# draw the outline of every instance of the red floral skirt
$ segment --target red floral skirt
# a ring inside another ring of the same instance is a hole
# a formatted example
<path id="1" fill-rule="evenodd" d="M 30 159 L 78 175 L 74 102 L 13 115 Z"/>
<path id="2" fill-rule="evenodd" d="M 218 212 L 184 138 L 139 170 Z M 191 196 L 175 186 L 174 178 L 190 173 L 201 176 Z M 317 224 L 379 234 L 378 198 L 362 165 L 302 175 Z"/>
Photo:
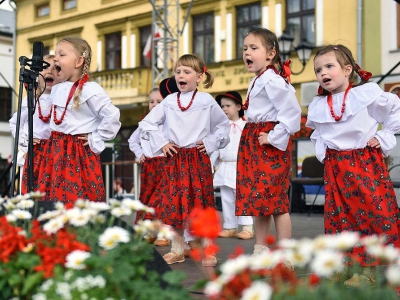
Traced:
<path id="1" fill-rule="evenodd" d="M 344 231 L 359 232 L 363 237 L 375 234 L 386 236 L 388 244 L 392 244 L 396 247 L 400 247 L 399 235 L 400 229 L 400 219 L 399 209 L 393 187 L 381 150 L 376 148 L 366 147 L 367 148 L 345 151 L 339 151 L 328 149 L 326 154 L 324 179 L 326 183 L 325 188 L 324 225 L 326 234 L 335 234 Z M 353 252 L 353 258 L 363 266 L 372 265 L 377 263 L 365 254 L 364 249 L 356 248 Z"/>
<path id="2" fill-rule="evenodd" d="M 44 155 L 45 156 L 40 165 L 40 171 L 41 177 L 38 183 L 38 189 L 46 194 L 43 200 L 55 202 L 75 202 L 78 198 L 104 202 L 106 200 L 104 184 L 102 174 L 100 156 L 95 155 L 91 150 L 89 146 L 82 146 L 86 141 L 78 139 L 78 136 L 71 135 L 53 131 L 46 145 Z"/>
<path id="3" fill-rule="evenodd" d="M 44 159 L 44 151 L 47 141 L 48 140 L 41 140 L 39 144 L 33 145 L 33 173 L 32 184 L 33 191 L 36 191 L 39 175 L 40 162 Z M 21 193 L 24 194 L 28 193 L 28 156 L 26 156 L 23 172 L 21 186 Z"/>
<path id="4" fill-rule="evenodd" d="M 211 163 L 208 155 L 201 153 L 195 148 L 180 148 L 176 154 L 163 160 L 165 164 L 164 170 L 164 174 L 158 186 L 149 201 L 148 206 L 155 208 L 155 219 L 160 219 L 162 223 L 173 226 L 177 228 L 184 228 L 189 215 L 193 208 L 198 207 L 204 208 L 211 207 L 215 208 Z"/>
<path id="5" fill-rule="evenodd" d="M 246 123 L 242 133 L 239 145 L 238 156 L 236 186 L 236 216 L 262 216 L 282 214 L 289 212 L 289 201 L 288 192 L 290 184 L 292 153 L 292 143 L 290 139 L 286 150 L 282 151 L 271 145 L 259 145 L 258 137 L 260 132 L 268 132 L 272 130 L 277 123 L 273 122 L 261 122 L 259 123 Z"/>
<path id="6" fill-rule="evenodd" d="M 155 157 L 151 158 L 147 158 L 142 165 L 141 168 L 140 180 L 141 180 L 140 190 L 140 194 L 139 198 L 142 203 L 148 206 L 150 199 L 160 182 L 164 173 L 165 163 L 165 157 Z M 154 215 L 150 214 L 145 214 L 142 212 L 137 212 L 136 217 L 136 222 L 141 219 L 152 219 Z"/>

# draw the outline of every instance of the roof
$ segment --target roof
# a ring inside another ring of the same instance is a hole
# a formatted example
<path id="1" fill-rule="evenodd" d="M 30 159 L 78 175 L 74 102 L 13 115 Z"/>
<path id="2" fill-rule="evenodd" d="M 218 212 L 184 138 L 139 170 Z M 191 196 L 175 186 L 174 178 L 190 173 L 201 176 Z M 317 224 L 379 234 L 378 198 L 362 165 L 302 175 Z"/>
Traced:
<path id="1" fill-rule="evenodd" d="M 9 35 L 14 33 L 14 28 L 15 22 L 14 24 L 15 17 L 14 12 L 0 9 L 0 35 Z"/>

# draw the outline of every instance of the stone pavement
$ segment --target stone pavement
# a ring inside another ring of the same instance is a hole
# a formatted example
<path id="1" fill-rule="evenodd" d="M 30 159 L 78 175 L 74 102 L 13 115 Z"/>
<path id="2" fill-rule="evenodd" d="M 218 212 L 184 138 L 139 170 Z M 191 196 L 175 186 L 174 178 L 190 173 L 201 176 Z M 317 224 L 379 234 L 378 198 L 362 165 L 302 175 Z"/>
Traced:
<path id="1" fill-rule="evenodd" d="M 298 239 L 306 237 L 313 238 L 324 233 L 323 224 L 323 214 L 320 212 L 316 212 L 307 217 L 307 213 L 291 213 L 292 227 L 292 236 L 294 239 Z M 207 271 L 209 271 L 209 267 L 204 267 L 199 263 L 194 262 L 192 259 L 188 258 L 184 262 L 171 265 L 170 266 L 172 270 L 182 270 L 187 276 L 183 283 L 189 290 L 193 299 L 207 299 L 200 291 L 194 289 L 193 285 L 202 279 L 207 278 Z M 217 256 L 219 265 L 226 261 L 234 250 L 236 246 L 242 246 L 245 250 L 245 254 L 251 254 L 253 251 L 253 247 L 255 243 L 255 238 L 247 240 L 242 240 L 235 238 L 221 238 L 217 239 L 217 243 L 220 248 L 220 251 Z M 164 247 L 156 247 L 156 250 L 162 255 L 170 251 L 170 246 Z M 276 234 L 274 227 L 272 227 L 272 233 Z"/>

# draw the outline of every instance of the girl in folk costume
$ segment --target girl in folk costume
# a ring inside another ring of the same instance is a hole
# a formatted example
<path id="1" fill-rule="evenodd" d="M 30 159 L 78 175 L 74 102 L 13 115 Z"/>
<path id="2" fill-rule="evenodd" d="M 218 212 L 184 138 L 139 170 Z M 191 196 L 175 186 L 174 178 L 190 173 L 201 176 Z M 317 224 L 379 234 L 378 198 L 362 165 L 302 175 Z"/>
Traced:
<path id="1" fill-rule="evenodd" d="M 139 199 L 143 204 L 148 205 L 150 199 L 161 179 L 164 171 L 165 159 L 164 153 L 158 156 L 154 156 L 150 147 L 149 140 L 140 139 L 140 128 L 138 127 L 132 134 L 128 141 L 130 150 L 135 154 L 141 164 L 140 185 L 141 186 Z M 164 99 L 160 92 L 159 88 L 155 88 L 150 91 L 149 98 L 149 111 L 156 107 Z M 147 241 L 152 242 L 157 246 L 165 246 L 170 245 L 170 241 L 166 238 L 158 239 L 154 237 L 149 237 Z M 146 215 L 142 212 L 137 212 L 136 221 L 143 219 L 152 219 L 153 215 Z M 179 91 L 176 85 L 175 83 L 176 91 Z M 162 130 L 162 124 L 159 129 Z M 164 84 L 164 81 L 159 85 Z"/>
<path id="2" fill-rule="evenodd" d="M 45 158 L 41 163 L 42 178 L 39 182 L 39 190 L 46 193 L 45 200 L 66 202 L 74 201 L 78 198 L 88 199 L 94 201 L 105 201 L 105 191 L 99 154 L 105 149 L 104 141 L 113 139 L 118 132 L 121 125 L 119 121 L 120 112 L 112 103 L 103 88 L 94 82 L 87 82 L 92 53 L 89 44 L 80 37 L 65 37 L 57 44 L 54 61 L 57 79 L 60 83 L 54 87 L 50 96 L 53 104 L 50 125 L 52 132 L 45 150 Z"/>
<path id="3" fill-rule="evenodd" d="M 37 98 L 36 103 L 36 108 L 33 117 L 33 176 L 32 180 L 33 184 L 37 186 L 37 182 L 39 177 L 39 170 L 40 162 L 44 157 L 44 146 L 51 134 L 50 123 L 51 102 L 50 95 L 53 86 L 58 83 L 55 75 L 54 66 L 54 55 L 44 55 L 43 60 L 50 64 L 50 65 L 42 70 L 38 79 L 39 84 L 36 93 Z M 27 98 L 24 98 L 22 102 L 20 121 L 20 129 L 19 143 L 20 149 L 18 155 L 17 164 L 22 167 L 21 193 L 24 194 L 28 192 L 28 176 L 27 172 L 28 164 L 28 160 L 26 160 L 29 136 L 28 111 L 27 102 Z M 9 121 L 10 130 L 15 139 L 15 137 L 17 118 L 17 112 L 13 116 Z"/>
<path id="4" fill-rule="evenodd" d="M 265 28 L 257 28 L 250 31 L 244 39 L 243 52 L 243 60 L 248 70 L 256 75 L 250 83 L 244 108 L 247 122 L 243 130 L 239 145 L 238 156 L 236 202 L 236 216 L 254 216 L 256 241 L 253 254 L 254 256 L 267 249 L 266 238 L 270 234 L 271 219 L 274 218 L 278 240 L 291 238 L 291 222 L 289 214 L 289 204 L 288 191 L 290 184 L 292 153 L 292 145 L 290 136 L 300 129 L 301 110 L 295 95 L 294 88 L 284 80 L 285 74 L 280 75 L 274 65 L 281 62 L 278 41 L 275 34 Z M 292 269 L 291 265 L 285 264 L 288 268 Z M 287 74 L 291 70 L 285 70 Z"/>
<path id="5" fill-rule="evenodd" d="M 242 108 L 242 97 L 237 91 L 231 91 L 216 96 L 216 100 L 230 121 L 230 143 L 224 148 L 213 153 L 212 157 L 212 161 L 216 160 L 214 177 L 213 179 L 214 187 L 220 187 L 223 219 L 223 229 L 219 234 L 220 237 L 237 237 L 241 239 L 248 239 L 252 238 L 254 234 L 253 229 L 253 217 L 249 216 L 235 216 L 236 184 L 237 156 L 240 137 L 243 129 L 246 123 L 244 119 L 244 112 Z M 238 225 L 243 225 L 243 230 L 238 233 Z"/>
<path id="6" fill-rule="evenodd" d="M 400 228 L 399 211 L 393 187 L 384 159 L 396 145 L 395 133 L 400 131 L 400 101 L 397 95 L 385 92 L 375 83 L 367 82 L 372 74 L 362 70 L 355 62 L 350 50 L 342 45 L 329 45 L 318 50 L 314 59 L 314 68 L 319 85 L 319 96 L 315 97 L 309 107 L 307 126 L 315 130 L 310 138 L 315 145 L 317 158 L 324 163 L 324 172 L 325 190 L 324 225 L 326 234 L 333 234 L 345 231 L 355 231 L 364 236 L 375 234 L 384 235 L 388 243 L 400 248 L 399 232 Z M 363 268 L 365 275 L 356 275 L 345 281 L 345 285 L 359 285 L 361 281 L 373 282 L 374 278 L 370 268 Z M 360 249 L 355 249 L 353 254 L 357 256 L 363 267 L 377 264 Z M 355 86 L 351 81 L 355 72 L 361 77 L 361 82 Z M 382 130 L 377 131 L 379 124 L 383 124 Z M 346 279 L 340 277 L 336 280 Z"/>
<path id="7" fill-rule="evenodd" d="M 214 207 L 214 194 L 212 180 L 212 171 L 209 155 L 218 149 L 225 147 L 229 142 L 229 120 L 210 94 L 198 91 L 197 87 L 205 74 L 204 88 L 212 87 L 213 79 L 212 74 L 207 70 L 204 61 L 198 56 L 187 54 L 179 58 L 174 68 L 175 78 L 180 92 L 169 95 L 138 124 L 142 131 L 141 137 L 149 140 L 154 156 L 163 153 L 168 157 L 165 161 L 167 169 L 156 191 L 152 196 L 148 205 L 155 208 L 155 216 L 163 223 L 173 226 L 177 233 L 173 238 L 171 252 L 164 255 L 165 261 L 169 264 L 185 261 L 183 231 L 190 213 L 195 207 L 202 208 Z M 203 265 L 216 265 L 217 261 L 214 255 L 203 259 Z M 164 125 L 161 132 L 159 125 Z"/>

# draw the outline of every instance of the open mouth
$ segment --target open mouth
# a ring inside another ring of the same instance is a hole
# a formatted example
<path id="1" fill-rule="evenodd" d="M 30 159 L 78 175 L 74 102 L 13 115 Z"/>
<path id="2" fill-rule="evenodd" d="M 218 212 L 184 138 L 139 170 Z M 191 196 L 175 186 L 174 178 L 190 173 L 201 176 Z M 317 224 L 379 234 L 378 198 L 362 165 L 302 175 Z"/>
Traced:
<path id="1" fill-rule="evenodd" d="M 249 59 L 246 59 L 246 64 L 247 66 L 251 66 L 253 63 L 253 61 Z"/>
<path id="2" fill-rule="evenodd" d="M 54 80 L 53 78 L 49 77 L 45 79 L 46 84 L 49 85 L 53 84 Z"/>
<path id="3" fill-rule="evenodd" d="M 331 81 L 331 79 L 327 78 L 326 78 L 322 80 L 324 81 L 322 82 L 326 83 Z"/>
<path id="4" fill-rule="evenodd" d="M 184 87 L 188 84 L 186 82 L 180 81 L 179 84 L 181 87 Z"/>
<path id="5" fill-rule="evenodd" d="M 58 74 L 61 70 L 61 67 L 57 65 L 55 66 L 54 67 L 54 68 Z"/>

